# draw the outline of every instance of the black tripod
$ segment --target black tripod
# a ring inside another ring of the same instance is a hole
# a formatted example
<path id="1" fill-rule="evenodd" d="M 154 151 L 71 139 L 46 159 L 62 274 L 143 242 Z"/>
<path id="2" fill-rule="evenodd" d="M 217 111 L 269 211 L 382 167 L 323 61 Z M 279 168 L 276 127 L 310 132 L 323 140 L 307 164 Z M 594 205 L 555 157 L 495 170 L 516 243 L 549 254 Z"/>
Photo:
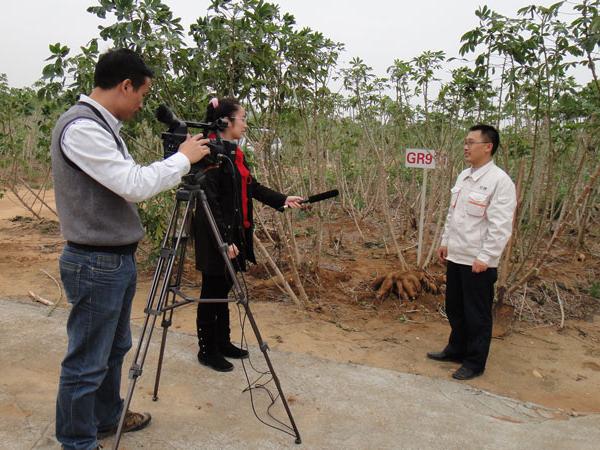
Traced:
<path id="1" fill-rule="evenodd" d="M 157 396 L 168 328 L 172 323 L 173 312 L 175 308 L 197 302 L 236 302 L 243 306 L 280 397 L 295 435 L 295 443 L 300 444 L 301 438 L 290 409 L 268 354 L 269 347 L 263 340 L 249 306 L 248 299 L 238 279 L 231 261 L 227 255 L 227 244 L 223 242 L 201 184 L 194 179 L 194 174 L 184 178 L 184 182 L 176 192 L 176 203 L 171 216 L 168 227 L 162 242 L 160 253 L 145 310 L 146 315 L 138 345 L 135 352 L 134 360 L 129 371 L 129 384 L 112 450 L 118 449 L 126 413 L 131 402 L 135 385 L 142 372 L 157 317 L 162 314 L 162 322 L 163 332 L 153 396 L 153 400 L 157 400 Z M 200 299 L 186 296 L 180 289 L 191 222 L 191 213 L 198 199 L 208 220 L 215 240 L 226 265 L 227 270 L 233 282 L 234 299 Z"/>

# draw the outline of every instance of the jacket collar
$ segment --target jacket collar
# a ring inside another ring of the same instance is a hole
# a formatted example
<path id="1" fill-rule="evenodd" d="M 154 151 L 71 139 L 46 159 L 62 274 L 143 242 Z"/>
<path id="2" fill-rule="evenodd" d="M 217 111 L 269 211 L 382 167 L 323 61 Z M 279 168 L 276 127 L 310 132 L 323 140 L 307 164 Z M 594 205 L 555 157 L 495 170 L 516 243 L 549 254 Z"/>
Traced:
<path id="1" fill-rule="evenodd" d="M 471 167 L 471 173 L 468 174 L 467 177 L 470 177 L 476 182 L 491 169 L 496 166 L 493 160 L 491 160 L 483 166 L 477 169 L 473 172 L 473 170 Z"/>

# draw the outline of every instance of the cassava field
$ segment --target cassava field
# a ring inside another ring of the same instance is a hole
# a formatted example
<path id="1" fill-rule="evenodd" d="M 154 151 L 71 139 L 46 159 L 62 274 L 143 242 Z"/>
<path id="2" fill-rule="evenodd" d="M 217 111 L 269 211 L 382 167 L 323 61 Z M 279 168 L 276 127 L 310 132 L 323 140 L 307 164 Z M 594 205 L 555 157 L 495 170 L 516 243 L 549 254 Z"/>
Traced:
<path id="1" fill-rule="evenodd" d="M 98 37 L 74 50 L 53 42 L 41 80 L 30 88 L 12 89 L 0 74 L 0 298 L 49 300 L 48 313 L 66 305 L 56 264 L 62 245 L 56 216 L 49 163 L 49 138 L 55 120 L 81 92 L 90 92 L 100 42 L 137 49 L 158 75 L 148 102 L 136 121 L 125 125 L 123 135 L 137 161 L 145 164 L 162 157 L 161 126 L 152 116 L 159 103 L 171 105 L 179 117 L 199 121 L 210 96 L 238 96 L 248 111 L 250 128 L 245 150 L 260 181 L 283 192 L 307 195 L 337 188 L 341 195 L 302 212 L 280 214 L 257 204 L 257 255 L 260 262 L 245 275 L 258 324 L 272 348 L 448 379 L 455 366 L 428 362 L 424 353 L 444 346 L 449 330 L 443 306 L 444 270 L 435 257 L 454 179 L 463 168 L 462 141 L 468 128 L 479 121 L 499 126 L 502 144 L 495 161 L 515 180 L 519 200 L 513 236 L 503 256 L 497 288 L 496 326 L 486 375 L 469 382 L 482 389 L 561 409 L 565 415 L 600 411 L 600 173 L 600 84 L 597 73 L 600 39 L 599 1 L 559 2 L 549 7 L 530 6 L 505 17 L 484 6 L 476 11 L 480 26 L 466 31 L 452 56 L 432 49 L 409 60 L 393 60 L 385 74 L 374 73 L 365 54 L 343 65 L 337 61 L 344 47 L 318 31 L 303 28 L 277 6 L 255 0 L 216 1 L 187 31 L 160 0 L 99 1 L 87 11 L 107 20 Z M 173 202 L 173 191 L 139 205 L 147 235 L 139 250 L 140 282 L 132 320 L 140 323 L 157 252 Z M 428 172 L 421 255 L 417 257 L 423 170 L 403 167 L 406 148 L 436 149 L 438 167 Z M 174 328 L 194 335 L 195 311 L 191 307 L 176 311 Z M 184 276 L 185 290 L 198 292 L 200 280 L 190 261 Z M 571 70 L 586 69 L 586 83 L 576 83 Z M 333 90 L 333 77 L 340 87 Z"/>

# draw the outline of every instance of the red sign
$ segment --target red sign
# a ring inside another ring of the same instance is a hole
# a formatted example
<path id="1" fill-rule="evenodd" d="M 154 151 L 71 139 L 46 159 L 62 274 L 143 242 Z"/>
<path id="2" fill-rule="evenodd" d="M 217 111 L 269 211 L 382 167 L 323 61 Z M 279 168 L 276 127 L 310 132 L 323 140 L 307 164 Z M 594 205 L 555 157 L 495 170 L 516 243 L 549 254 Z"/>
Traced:
<path id="1" fill-rule="evenodd" d="M 405 166 L 408 167 L 418 168 L 433 169 L 436 167 L 436 156 L 434 150 L 420 149 L 406 149 L 406 153 Z"/>

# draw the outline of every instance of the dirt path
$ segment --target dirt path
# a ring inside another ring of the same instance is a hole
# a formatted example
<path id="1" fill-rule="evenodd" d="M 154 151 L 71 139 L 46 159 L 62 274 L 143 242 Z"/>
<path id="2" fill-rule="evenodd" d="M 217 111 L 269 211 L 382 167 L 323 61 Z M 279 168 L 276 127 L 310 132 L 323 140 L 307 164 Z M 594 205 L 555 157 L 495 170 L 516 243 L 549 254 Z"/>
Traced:
<path id="1" fill-rule="evenodd" d="M 438 378 L 448 379 L 457 366 L 450 363 L 435 363 L 424 357 L 427 351 L 443 348 L 450 328 L 440 315 L 418 304 L 410 305 L 410 309 L 398 307 L 391 299 L 376 309 L 367 301 L 349 301 L 348 286 L 334 280 L 328 286 L 329 291 L 321 295 L 320 307 L 313 311 L 302 311 L 289 304 L 273 301 L 279 294 L 260 288 L 261 282 L 248 276 L 253 298 L 252 309 L 264 338 L 272 348 L 318 356 L 337 361 L 355 363 Z M 561 332 L 554 327 L 536 327 L 523 323 L 505 339 L 494 339 L 487 370 L 484 376 L 469 382 L 476 387 L 522 400 L 580 413 L 600 411 L 600 317 L 596 316 L 592 321 L 568 321 Z M 59 299 L 59 290 L 53 279 L 59 279 L 57 261 L 63 243 L 53 216 L 44 213 L 49 220 L 41 223 L 24 218 L 14 219 L 28 214 L 11 195 L 7 194 L 0 202 L 0 296 L 4 298 L 27 299 L 29 291 L 54 301 Z M 352 257 L 341 255 L 333 262 L 341 274 L 354 269 L 354 279 L 362 274 L 366 283 L 373 266 L 380 268 L 389 263 L 383 256 L 364 260 L 362 255 Z M 141 274 L 133 315 L 134 321 L 141 323 L 151 274 L 149 269 Z M 173 326 L 180 332 L 194 334 L 195 312 L 193 307 L 185 307 L 176 312 Z M 237 309 L 232 306 L 232 320 L 237 323 Z M 440 298 L 428 297 L 426 301 L 432 303 L 441 302 Z M 239 337 L 239 327 L 234 327 L 234 335 Z"/>
<path id="2" fill-rule="evenodd" d="M 133 409 L 151 412 L 153 417 L 151 426 L 139 432 L 124 434 L 119 448 L 152 450 L 221 449 L 386 449 L 421 450 L 457 449 L 513 450 L 595 450 L 600 439 L 600 413 L 574 418 L 558 410 L 522 402 L 451 381 L 403 373 L 361 365 L 341 363 L 305 354 L 272 350 L 270 354 L 302 438 L 302 447 L 294 444 L 294 437 L 263 425 L 254 416 L 253 411 L 268 423 L 274 424 L 267 414 L 271 398 L 261 389 L 254 391 L 252 409 L 243 371 L 238 361 L 234 371 L 224 374 L 199 366 L 194 357 L 195 337 L 173 332 L 166 350 L 158 401 L 152 401 L 158 339 L 151 344 L 143 375 L 139 378 L 132 403 Z M 48 318 L 44 306 L 0 299 L 0 337 L 4 351 L 0 352 L 1 379 L 0 388 L 0 440 L 3 450 L 57 450 L 54 434 L 55 399 L 59 365 L 67 342 L 62 325 L 67 318 L 66 310 L 57 310 Z M 287 416 L 278 401 L 269 411 L 272 415 L 286 424 Z M 256 348 L 251 346 L 253 367 L 262 370 L 266 367 Z M 113 438 L 100 441 L 105 449 L 112 447 Z M 259 376 L 246 364 L 249 377 L 254 380 Z M 23 383 L 37 376 L 36 385 Z M 30 332 L 31 324 L 35 324 L 35 333 Z M 274 393 L 273 383 L 269 383 L 270 392 Z M 134 334 L 141 330 L 134 326 Z"/>

